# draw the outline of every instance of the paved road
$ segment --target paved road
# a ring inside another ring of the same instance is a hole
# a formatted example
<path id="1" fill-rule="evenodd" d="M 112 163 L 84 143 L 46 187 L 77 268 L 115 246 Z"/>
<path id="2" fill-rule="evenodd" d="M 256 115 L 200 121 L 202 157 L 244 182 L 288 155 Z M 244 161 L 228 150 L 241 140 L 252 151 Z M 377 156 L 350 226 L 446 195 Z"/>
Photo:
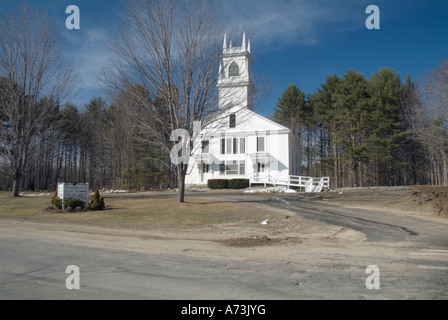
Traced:
<path id="1" fill-rule="evenodd" d="M 379 253 L 369 258 L 358 258 L 336 252 L 313 253 L 313 264 L 303 252 L 303 262 L 298 263 L 253 261 L 229 261 L 217 259 L 191 257 L 180 254 L 153 254 L 71 245 L 62 245 L 56 242 L 24 239 L 0 232 L 0 299 L 204 299 L 249 299 L 447 299 L 447 270 L 424 268 L 419 268 L 425 256 L 394 259 L 383 257 Z M 374 262 L 379 266 L 381 274 L 381 290 L 368 290 L 365 286 L 367 275 L 365 269 L 369 262 Z M 65 285 L 68 276 L 65 272 L 68 265 L 80 266 L 80 290 L 68 290 Z M 426 252 L 416 251 L 415 254 L 422 255 Z"/>
<path id="2" fill-rule="evenodd" d="M 20 231 L 2 230 L 0 225 L 0 299 L 235 299 L 448 299 L 448 260 L 447 225 L 410 217 L 398 217 L 371 211 L 351 210 L 321 202 L 314 202 L 298 196 L 280 197 L 244 196 L 245 201 L 254 201 L 278 208 L 286 208 L 300 216 L 356 229 L 367 234 L 368 252 L 361 254 L 333 247 L 317 251 L 291 252 L 291 261 L 269 261 L 231 260 L 193 257 L 183 254 L 162 254 L 134 252 L 126 250 L 113 250 L 96 246 L 61 243 L 53 238 L 41 239 Z M 381 273 L 381 286 L 379 290 L 367 290 L 365 283 L 367 276 L 366 267 L 373 264 L 378 265 Z M 80 290 L 68 290 L 64 284 L 68 276 L 65 272 L 68 265 L 80 266 Z M 242 201 L 241 196 L 212 195 L 232 201 Z M 398 243 L 406 243 L 406 246 L 394 247 Z"/>

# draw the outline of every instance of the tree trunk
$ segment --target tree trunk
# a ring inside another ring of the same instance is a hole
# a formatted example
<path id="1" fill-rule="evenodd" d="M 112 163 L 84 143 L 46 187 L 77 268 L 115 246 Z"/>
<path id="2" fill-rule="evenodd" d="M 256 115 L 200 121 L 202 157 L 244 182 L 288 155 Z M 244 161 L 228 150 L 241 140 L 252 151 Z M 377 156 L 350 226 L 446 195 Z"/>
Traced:
<path id="1" fill-rule="evenodd" d="M 446 153 L 445 150 L 441 149 L 440 152 L 442 160 L 442 171 L 440 185 L 448 185 L 448 158 Z"/>
<path id="2" fill-rule="evenodd" d="M 307 127 L 307 149 L 308 147 L 307 154 L 307 174 L 308 176 L 312 176 L 311 170 L 312 168 L 312 163 L 311 165 L 312 159 L 311 140 L 311 131 L 310 127 Z"/>
<path id="3" fill-rule="evenodd" d="M 178 183 L 178 202 L 180 203 L 184 203 L 185 191 L 185 186 L 186 168 L 187 166 L 182 164 L 177 165 Z"/>
<path id="4" fill-rule="evenodd" d="M 20 174 L 16 174 L 14 177 L 12 191 L 12 197 L 18 197 L 19 195 L 19 189 L 21 180 L 21 176 Z"/>

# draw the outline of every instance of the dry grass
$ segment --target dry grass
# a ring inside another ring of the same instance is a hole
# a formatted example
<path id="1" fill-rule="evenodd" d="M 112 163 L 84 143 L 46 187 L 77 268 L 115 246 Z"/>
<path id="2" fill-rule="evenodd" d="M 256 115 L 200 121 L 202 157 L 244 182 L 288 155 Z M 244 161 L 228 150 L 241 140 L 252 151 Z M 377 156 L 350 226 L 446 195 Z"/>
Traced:
<path id="1" fill-rule="evenodd" d="M 113 228 L 142 229 L 140 230 L 182 228 L 194 228 L 219 224 L 247 222 L 257 222 L 266 217 L 262 210 L 247 207 L 229 202 L 209 199 L 187 198 L 184 204 L 178 203 L 175 197 L 135 197 L 124 195 L 117 197 L 105 197 L 107 209 L 103 211 L 71 212 L 50 212 L 46 210 L 50 205 L 51 196 L 28 196 L 16 198 L 11 198 L 9 193 L 0 192 L 0 219 L 10 219 L 34 222 L 43 222 L 66 223 Z"/>
<path id="2" fill-rule="evenodd" d="M 58 234 L 62 237 L 70 236 L 72 232 L 82 232 L 83 240 L 90 239 L 107 238 L 106 242 L 123 241 L 131 239 L 144 240 L 150 239 L 161 240 L 181 240 L 183 247 L 187 241 L 192 247 L 215 252 L 214 246 L 209 243 L 217 242 L 229 247 L 243 248 L 279 246 L 290 246 L 322 243 L 326 244 L 341 241 L 358 243 L 364 239 L 363 234 L 318 222 L 303 219 L 285 214 L 285 210 L 266 208 L 257 203 L 243 204 L 219 199 L 187 197 L 184 204 L 177 203 L 175 194 L 162 193 L 153 195 L 137 194 L 106 195 L 105 199 L 106 207 L 105 211 L 64 212 L 53 210 L 46 210 L 50 205 L 51 196 L 27 196 L 13 199 L 8 193 L 0 192 L 0 225 L 14 229 L 11 225 L 21 228 L 30 228 L 37 234 Z M 176 242 L 164 242 L 161 250 L 165 252 L 167 246 L 176 246 Z M 264 220 L 270 220 L 266 226 L 260 223 Z"/>

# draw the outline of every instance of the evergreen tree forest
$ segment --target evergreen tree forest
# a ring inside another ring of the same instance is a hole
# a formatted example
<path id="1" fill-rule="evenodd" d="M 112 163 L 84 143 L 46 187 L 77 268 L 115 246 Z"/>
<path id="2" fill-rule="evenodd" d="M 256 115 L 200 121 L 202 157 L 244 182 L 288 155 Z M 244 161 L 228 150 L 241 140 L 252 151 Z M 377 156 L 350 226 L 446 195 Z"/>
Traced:
<path id="1" fill-rule="evenodd" d="M 403 80 L 396 72 L 385 67 L 377 72 L 369 79 L 359 72 L 350 70 L 341 77 L 330 75 L 314 94 L 306 94 L 292 84 L 284 91 L 278 102 L 274 115 L 276 121 L 292 130 L 302 144 L 302 175 L 311 176 L 329 176 L 333 188 L 339 187 L 389 186 L 422 184 L 441 185 L 448 185 L 447 157 L 448 149 L 448 67 L 447 60 L 442 65 L 430 74 L 421 87 L 412 81 L 409 75 Z"/>

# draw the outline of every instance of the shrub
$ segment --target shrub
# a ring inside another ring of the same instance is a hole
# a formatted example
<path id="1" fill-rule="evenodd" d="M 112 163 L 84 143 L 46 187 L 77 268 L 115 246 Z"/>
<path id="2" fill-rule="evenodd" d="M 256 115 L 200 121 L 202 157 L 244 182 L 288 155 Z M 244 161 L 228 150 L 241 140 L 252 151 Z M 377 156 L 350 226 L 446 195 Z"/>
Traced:
<path id="1" fill-rule="evenodd" d="M 80 207 L 83 209 L 85 208 L 85 202 L 79 199 L 73 199 L 69 198 L 71 199 L 64 199 L 64 208 L 66 209 L 70 208 L 71 210 L 75 210 L 75 208 Z M 54 207 L 58 209 L 62 209 L 62 199 L 60 198 L 55 194 L 52 199 L 52 203 Z"/>
<path id="2" fill-rule="evenodd" d="M 71 199 L 64 199 L 64 208 L 66 209 L 70 208 L 75 211 L 75 208 L 80 207 L 84 209 L 86 204 L 83 200 L 77 199 L 73 199 L 69 198 Z M 62 209 L 62 199 L 58 197 L 58 194 L 56 190 L 51 200 L 51 204 L 56 208 L 58 209 Z"/>
<path id="3" fill-rule="evenodd" d="M 51 200 L 51 204 L 55 206 L 56 208 L 55 202 L 57 197 L 59 200 L 58 195 L 58 194 L 57 190 L 56 190 Z"/>
<path id="4" fill-rule="evenodd" d="M 74 210 L 78 207 L 81 207 L 83 210 L 85 207 L 85 202 L 79 199 L 68 199 L 67 203 L 66 208 L 70 207 L 73 211 Z"/>
<path id="5" fill-rule="evenodd" d="M 229 180 L 228 184 L 228 188 L 231 189 L 244 189 L 249 187 L 249 179 L 231 179 L 233 180 Z"/>
<path id="6" fill-rule="evenodd" d="M 93 210 L 102 210 L 106 207 L 105 206 L 104 198 L 101 197 L 98 188 L 96 188 L 92 199 L 90 203 L 90 208 Z"/>
<path id="7" fill-rule="evenodd" d="M 228 187 L 228 180 L 226 179 L 209 179 L 207 183 L 208 188 L 213 189 L 227 189 Z"/>
<path id="8" fill-rule="evenodd" d="M 53 195 L 52 203 L 54 207 L 58 209 L 62 209 L 62 199 L 55 195 L 54 197 Z M 64 202 L 64 207 L 67 208 L 69 207 L 69 199 L 65 199 Z"/>

